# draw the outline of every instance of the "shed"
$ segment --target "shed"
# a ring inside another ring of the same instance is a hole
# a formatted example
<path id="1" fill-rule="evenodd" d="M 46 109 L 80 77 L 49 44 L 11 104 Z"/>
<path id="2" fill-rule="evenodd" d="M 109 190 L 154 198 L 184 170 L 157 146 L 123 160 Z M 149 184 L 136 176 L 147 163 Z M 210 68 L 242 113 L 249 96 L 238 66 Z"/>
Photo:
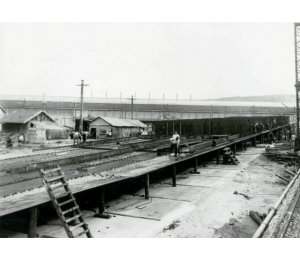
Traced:
<path id="1" fill-rule="evenodd" d="M 23 111 L 14 112 L 0 119 L 0 124 L 2 124 L 2 133 L 11 134 L 11 133 L 18 134 L 24 134 L 24 142 L 37 143 L 43 143 L 47 140 L 62 139 L 68 139 L 68 129 L 58 125 L 51 117 L 49 114 L 44 111 L 37 111 L 21 110 Z"/>
<path id="2" fill-rule="evenodd" d="M 0 120 L 4 115 L 5 117 L 6 112 L 4 108 L 0 105 Z M 1 124 L 0 126 L 0 132 L 1 130 Z"/>
<path id="3" fill-rule="evenodd" d="M 91 138 L 106 138 L 106 136 L 110 136 L 114 138 L 119 138 L 132 136 L 137 134 L 142 131 L 147 126 L 138 120 L 109 117 L 98 117 L 92 121 L 89 125 L 89 130 Z"/>

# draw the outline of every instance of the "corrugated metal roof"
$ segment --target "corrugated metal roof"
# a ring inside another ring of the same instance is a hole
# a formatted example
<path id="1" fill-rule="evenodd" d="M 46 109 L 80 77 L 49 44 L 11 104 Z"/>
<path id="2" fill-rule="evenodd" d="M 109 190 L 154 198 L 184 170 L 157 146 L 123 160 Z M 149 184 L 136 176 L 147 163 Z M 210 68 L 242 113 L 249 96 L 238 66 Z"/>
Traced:
<path id="1" fill-rule="evenodd" d="M 33 111 L 24 110 L 20 111 L 16 111 L 8 115 L 6 115 L 2 118 L 0 120 L 0 124 L 9 123 L 19 123 L 24 124 L 41 113 L 43 113 L 48 117 L 49 117 L 51 121 L 55 122 L 50 116 L 49 114 L 44 111 Z"/>
<path id="2" fill-rule="evenodd" d="M 60 129 L 58 130 L 66 129 L 66 128 L 55 123 L 47 121 L 38 121 L 32 120 L 31 123 L 35 124 L 42 127 L 42 128 L 47 129 Z"/>
<path id="3" fill-rule="evenodd" d="M 0 109 L 2 110 L 4 114 L 6 113 L 5 109 L 0 105 Z"/>
<path id="4" fill-rule="evenodd" d="M 99 118 L 103 119 L 105 121 L 109 124 L 116 127 L 139 127 L 144 128 L 147 126 L 138 120 L 131 119 L 127 119 L 111 117 L 99 117 L 97 118 L 91 122 L 91 123 L 95 121 Z"/>
<path id="5" fill-rule="evenodd" d="M 142 128 L 146 128 L 147 126 L 145 124 L 138 120 L 132 119 L 128 119 L 132 121 L 133 121 L 134 124 Z"/>

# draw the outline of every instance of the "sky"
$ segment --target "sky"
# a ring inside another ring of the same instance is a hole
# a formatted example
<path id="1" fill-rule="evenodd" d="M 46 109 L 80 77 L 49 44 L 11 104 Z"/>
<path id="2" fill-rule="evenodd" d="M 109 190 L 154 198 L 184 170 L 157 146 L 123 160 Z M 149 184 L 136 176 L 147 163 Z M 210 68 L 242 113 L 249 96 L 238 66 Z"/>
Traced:
<path id="1" fill-rule="evenodd" d="M 245 96 L 281 94 L 294 94 L 295 75 L 294 52 L 294 23 L 231 23 L 227 22 L 209 23 L 153 23 L 117 23 L 18 23 L 0 23 L 0 82 L 1 94 L 10 95 L 26 95 L 75 96 L 80 96 L 80 84 L 82 79 L 89 85 L 85 89 L 85 96 L 102 97 L 129 97 L 133 95 L 139 98 L 156 98 L 175 99 L 177 94 L 179 99 L 208 99 L 235 96 Z"/>

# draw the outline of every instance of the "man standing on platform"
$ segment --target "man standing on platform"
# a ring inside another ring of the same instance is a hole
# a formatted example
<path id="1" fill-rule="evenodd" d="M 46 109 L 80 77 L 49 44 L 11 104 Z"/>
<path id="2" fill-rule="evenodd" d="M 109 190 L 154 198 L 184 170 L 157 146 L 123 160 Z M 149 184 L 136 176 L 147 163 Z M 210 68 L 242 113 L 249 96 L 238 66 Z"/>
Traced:
<path id="1" fill-rule="evenodd" d="M 178 150 L 180 142 L 180 136 L 176 133 L 178 132 L 175 132 L 170 140 L 171 142 L 170 151 L 170 155 L 172 152 L 174 148 L 175 150 L 175 156 L 176 158 L 179 148 Z"/>

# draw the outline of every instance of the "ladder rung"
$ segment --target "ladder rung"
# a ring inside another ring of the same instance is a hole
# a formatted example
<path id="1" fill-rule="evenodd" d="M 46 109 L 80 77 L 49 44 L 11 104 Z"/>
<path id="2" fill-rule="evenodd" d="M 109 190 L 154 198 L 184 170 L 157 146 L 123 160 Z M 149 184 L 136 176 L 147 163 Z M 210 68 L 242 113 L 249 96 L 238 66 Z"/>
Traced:
<path id="1" fill-rule="evenodd" d="M 77 206 L 76 206 L 64 211 L 62 211 L 62 214 L 66 214 L 79 208 L 78 204 Z"/>
<path id="2" fill-rule="evenodd" d="M 73 217 L 66 220 L 64 221 L 67 223 L 71 222 L 71 221 L 76 219 L 80 217 L 81 215 L 81 213 Z"/>
<path id="3" fill-rule="evenodd" d="M 61 184 L 57 186 L 51 187 L 50 188 L 51 191 L 53 191 L 62 187 L 67 186 L 69 185 L 66 183 L 62 184 Z"/>
<path id="4" fill-rule="evenodd" d="M 58 177 L 54 177 L 49 179 L 45 179 L 46 182 L 48 183 L 56 181 L 60 179 L 64 179 L 64 176 L 56 176 Z"/>
<path id="5" fill-rule="evenodd" d="M 48 174 L 52 172 L 60 171 L 62 169 L 59 167 L 57 168 L 56 168 L 48 170 L 44 171 L 46 170 L 41 171 L 44 173 L 42 174 Z"/>
<path id="6" fill-rule="evenodd" d="M 66 201 L 59 203 L 56 204 L 60 207 L 71 202 L 75 201 L 75 198 L 71 198 L 73 199 L 70 199 Z"/>
<path id="7" fill-rule="evenodd" d="M 85 222 L 82 222 L 78 224 L 77 225 L 70 228 L 69 229 L 70 231 L 74 231 L 73 230 L 86 224 Z"/>
<path id="8" fill-rule="evenodd" d="M 53 196 L 57 199 L 61 198 L 70 194 L 70 191 L 66 192 L 56 195 L 57 194 L 53 194 Z"/>
<path id="9" fill-rule="evenodd" d="M 90 230 L 88 229 L 86 230 L 85 230 L 74 236 L 74 238 L 78 237 L 86 233 L 90 232 Z"/>

